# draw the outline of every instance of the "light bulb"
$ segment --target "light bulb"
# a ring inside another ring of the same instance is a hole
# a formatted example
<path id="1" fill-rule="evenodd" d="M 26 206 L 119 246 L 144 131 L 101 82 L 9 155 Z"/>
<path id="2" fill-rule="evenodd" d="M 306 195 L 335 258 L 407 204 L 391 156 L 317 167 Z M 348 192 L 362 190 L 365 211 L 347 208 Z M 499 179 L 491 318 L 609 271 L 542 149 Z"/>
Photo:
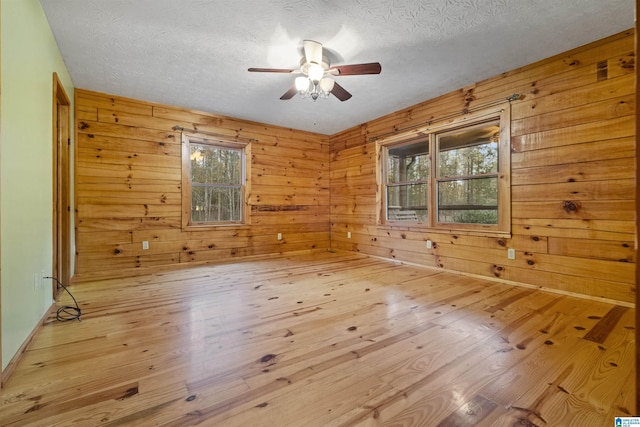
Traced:
<path id="1" fill-rule="evenodd" d="M 317 84 L 322 78 L 324 74 L 324 71 L 323 67 L 315 63 L 313 63 L 309 66 L 308 73 L 309 79 L 315 84 Z"/>

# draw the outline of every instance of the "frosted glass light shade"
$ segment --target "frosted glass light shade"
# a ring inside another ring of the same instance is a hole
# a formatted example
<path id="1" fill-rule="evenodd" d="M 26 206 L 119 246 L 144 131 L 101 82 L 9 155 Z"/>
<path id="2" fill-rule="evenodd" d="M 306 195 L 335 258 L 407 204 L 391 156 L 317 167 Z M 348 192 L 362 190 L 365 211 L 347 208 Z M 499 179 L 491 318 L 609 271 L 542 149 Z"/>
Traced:
<path id="1" fill-rule="evenodd" d="M 295 85 L 296 89 L 300 92 L 306 91 L 309 89 L 309 85 L 310 83 L 308 78 L 303 76 L 302 76 L 295 78 Z"/>
<path id="2" fill-rule="evenodd" d="M 324 70 L 321 65 L 315 64 L 311 64 L 309 67 L 308 71 L 308 75 L 310 80 L 315 83 L 319 82 L 322 78 L 324 74 Z"/>
<path id="3" fill-rule="evenodd" d="M 319 86 L 320 84 L 320 89 L 326 94 L 330 93 L 332 90 L 334 86 L 334 80 L 330 78 L 324 78 L 320 81 Z"/>

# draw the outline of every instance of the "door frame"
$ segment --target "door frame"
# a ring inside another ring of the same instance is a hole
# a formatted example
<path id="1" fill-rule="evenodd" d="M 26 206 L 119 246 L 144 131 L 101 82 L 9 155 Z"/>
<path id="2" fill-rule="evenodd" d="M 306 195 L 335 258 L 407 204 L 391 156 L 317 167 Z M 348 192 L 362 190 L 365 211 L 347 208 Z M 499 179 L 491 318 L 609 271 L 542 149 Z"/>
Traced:
<path id="1" fill-rule="evenodd" d="M 53 174 L 52 178 L 53 184 L 52 198 L 53 202 L 53 248 L 51 276 L 60 280 L 63 284 L 68 285 L 71 277 L 71 209 L 70 182 L 70 134 L 71 102 L 57 74 L 53 72 Z M 55 299 L 59 288 L 56 281 L 52 281 L 52 294 Z"/>

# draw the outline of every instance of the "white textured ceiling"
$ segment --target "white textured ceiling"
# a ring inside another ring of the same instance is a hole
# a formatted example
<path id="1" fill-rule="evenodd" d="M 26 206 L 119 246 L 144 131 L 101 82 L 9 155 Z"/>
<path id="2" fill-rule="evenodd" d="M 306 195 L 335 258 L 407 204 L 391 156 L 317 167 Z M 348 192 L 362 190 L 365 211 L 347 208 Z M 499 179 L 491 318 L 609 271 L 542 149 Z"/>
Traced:
<path id="1" fill-rule="evenodd" d="M 327 134 L 331 134 L 504 72 L 634 27 L 634 0 L 432 0 L 424 1 L 377 0 L 40 0 L 76 87 L 266 123 Z M 383 65 L 381 75 L 343 76 L 335 79 L 354 96 L 344 103 L 333 97 L 327 100 L 293 99 L 284 102 L 278 98 L 292 85 L 295 76 L 288 74 L 248 73 L 248 67 L 296 68 L 299 64 L 303 39 L 317 40 L 329 49 L 332 65 L 379 62 Z"/>

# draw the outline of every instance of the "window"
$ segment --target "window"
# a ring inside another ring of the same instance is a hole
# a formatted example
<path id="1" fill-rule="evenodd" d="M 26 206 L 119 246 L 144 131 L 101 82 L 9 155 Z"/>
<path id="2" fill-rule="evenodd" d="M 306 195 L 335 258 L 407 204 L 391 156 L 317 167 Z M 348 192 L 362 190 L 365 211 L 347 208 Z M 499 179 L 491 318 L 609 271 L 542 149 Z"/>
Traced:
<path id="1" fill-rule="evenodd" d="M 427 222 L 428 210 L 428 190 L 430 163 L 428 145 L 423 142 L 407 143 L 387 148 L 386 194 L 387 206 L 387 218 L 390 220 Z"/>
<path id="2" fill-rule="evenodd" d="M 438 196 L 437 213 L 437 221 L 445 223 L 469 223 L 498 224 L 498 145 L 500 124 L 499 119 L 486 123 L 435 135 L 438 152 L 438 173 L 436 179 L 436 192 Z"/>
<path id="3" fill-rule="evenodd" d="M 510 140 L 508 105 L 459 117 L 442 124 L 438 123 L 379 141 L 383 193 L 380 223 L 395 224 L 406 224 L 451 230 L 464 230 L 490 232 L 501 234 L 510 232 Z"/>
<path id="4" fill-rule="evenodd" d="M 238 224 L 243 223 L 245 219 L 245 179 L 246 173 L 245 156 L 246 144 L 228 141 L 224 141 L 184 134 L 183 139 L 183 226 L 196 226 Z"/>

